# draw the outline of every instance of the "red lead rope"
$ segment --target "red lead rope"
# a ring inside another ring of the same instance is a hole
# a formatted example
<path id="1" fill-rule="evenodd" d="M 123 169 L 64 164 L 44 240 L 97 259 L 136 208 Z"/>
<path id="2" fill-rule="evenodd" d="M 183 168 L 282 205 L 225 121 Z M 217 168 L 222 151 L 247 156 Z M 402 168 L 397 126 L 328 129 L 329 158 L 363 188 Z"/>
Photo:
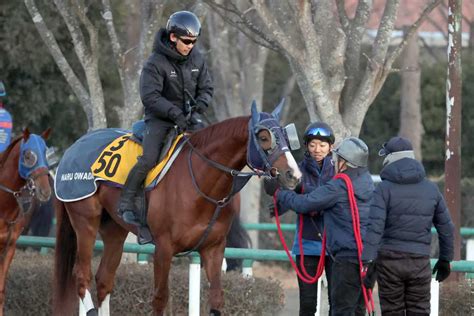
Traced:
<path id="1" fill-rule="evenodd" d="M 273 196 L 275 217 L 280 240 L 293 268 L 300 279 L 309 284 L 315 283 L 323 273 L 325 264 L 326 244 L 326 235 L 325 228 L 323 234 L 321 255 L 315 276 L 313 277 L 307 272 L 304 266 L 304 256 L 302 242 L 303 216 L 299 214 L 299 223 L 300 229 L 298 235 L 302 271 L 299 270 L 291 255 L 285 240 L 283 234 L 279 217 L 276 197 L 279 190 L 277 190 Z M 362 281 L 367 271 L 364 271 L 361 257 L 362 255 L 363 245 L 360 230 L 360 223 L 359 214 L 351 179 L 346 174 L 340 173 L 333 178 L 341 179 L 345 182 L 348 189 L 348 194 L 350 205 L 355 239 L 357 247 L 361 285 L 364 298 L 365 306 L 370 316 L 374 313 L 375 308 L 371 289 L 366 289 Z"/>
<path id="2" fill-rule="evenodd" d="M 348 195 L 350 204 L 353 226 L 354 235 L 357 247 L 358 255 L 359 267 L 362 292 L 363 293 L 366 309 L 370 315 L 374 314 L 373 313 L 375 308 L 371 289 L 366 289 L 362 279 L 365 277 L 366 272 L 363 267 L 362 258 L 363 244 L 360 231 L 360 223 L 359 212 L 357 204 L 355 199 L 354 192 L 351 179 L 346 174 L 340 173 L 333 177 L 337 179 L 342 179 L 346 184 L 348 191 Z"/>
<path id="3" fill-rule="evenodd" d="M 293 268 L 297 274 L 300 279 L 309 284 L 313 284 L 319 279 L 322 274 L 324 270 L 325 252 L 325 244 L 326 238 L 324 232 L 323 238 L 321 255 L 315 276 L 313 277 L 307 272 L 304 266 L 304 257 L 302 243 L 302 231 L 303 219 L 301 214 L 300 217 L 300 226 L 301 228 L 299 232 L 299 241 L 301 257 L 301 263 L 302 271 L 299 270 L 289 250 L 285 240 L 281 229 L 281 225 L 278 212 L 277 201 L 276 197 L 278 192 L 278 189 L 273 196 L 275 217 L 276 223 L 277 225 L 279 238 Z"/>

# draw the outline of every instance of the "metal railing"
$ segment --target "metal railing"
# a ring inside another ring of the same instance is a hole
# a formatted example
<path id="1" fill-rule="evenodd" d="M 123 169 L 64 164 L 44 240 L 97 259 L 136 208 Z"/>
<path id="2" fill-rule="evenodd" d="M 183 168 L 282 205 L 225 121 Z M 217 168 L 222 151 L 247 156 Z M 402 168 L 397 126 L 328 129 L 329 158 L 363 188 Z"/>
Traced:
<path id="1" fill-rule="evenodd" d="M 225 248 L 224 257 L 230 259 L 244 259 L 244 273 L 247 277 L 252 275 L 251 268 L 254 261 L 289 261 L 285 251 L 281 250 L 253 249 L 237 248 Z M 198 316 L 200 309 L 200 277 L 201 269 L 200 258 L 198 253 L 193 252 L 190 256 L 191 260 L 189 271 L 189 316 Z M 55 238 L 51 237 L 44 237 L 22 236 L 17 241 L 17 246 L 47 247 L 50 248 L 55 248 Z M 154 254 L 155 245 L 141 245 L 133 243 L 125 243 L 123 248 L 124 252 L 142 254 Z M 460 272 L 474 273 L 474 261 L 463 261 L 456 261 L 451 263 L 451 271 Z M 432 282 L 431 296 L 432 308 L 431 315 L 438 315 L 439 299 L 439 282 Z M 95 244 L 94 250 L 103 251 L 104 245 L 102 241 L 97 240 Z M 437 259 L 432 259 L 431 262 L 432 268 Z M 320 299 L 320 295 L 321 291 L 318 291 L 318 302 Z M 316 314 L 319 315 L 319 308 Z M 322 305 L 318 303 L 318 307 Z"/>

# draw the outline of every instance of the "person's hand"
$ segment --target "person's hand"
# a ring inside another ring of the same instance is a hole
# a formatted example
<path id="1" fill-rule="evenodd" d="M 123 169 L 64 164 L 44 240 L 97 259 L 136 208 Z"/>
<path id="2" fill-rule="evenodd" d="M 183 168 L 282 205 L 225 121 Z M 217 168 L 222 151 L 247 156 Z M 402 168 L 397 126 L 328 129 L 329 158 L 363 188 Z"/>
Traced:
<path id="1" fill-rule="evenodd" d="M 298 194 L 304 193 L 303 192 L 303 183 L 301 182 L 299 182 L 296 187 L 295 187 L 293 191 Z"/>
<path id="2" fill-rule="evenodd" d="M 188 126 L 188 124 L 186 118 L 183 113 L 179 108 L 175 107 L 173 107 L 169 112 L 169 116 L 183 133 L 184 132 L 187 130 Z"/>
<path id="3" fill-rule="evenodd" d="M 200 113 L 198 114 L 202 114 L 207 110 L 208 106 L 205 103 L 201 101 L 197 101 L 196 106 L 196 112 Z"/>
<path id="4" fill-rule="evenodd" d="M 276 216 L 275 211 L 275 205 L 272 201 L 271 203 L 267 205 L 267 206 L 269 213 L 270 217 L 273 218 Z M 280 216 L 286 213 L 289 209 L 278 209 L 278 215 Z"/>
<path id="5" fill-rule="evenodd" d="M 278 180 L 275 178 L 264 178 L 263 184 L 266 194 L 273 196 L 275 193 L 279 188 Z"/>
<path id="6" fill-rule="evenodd" d="M 366 289 L 373 289 L 374 286 L 377 279 L 377 275 L 376 266 L 374 262 L 370 261 L 371 262 L 364 263 L 363 266 L 363 274 L 362 281 Z"/>
<path id="7" fill-rule="evenodd" d="M 436 281 L 441 282 L 445 280 L 450 274 L 451 270 L 449 261 L 439 259 L 436 263 L 433 269 L 433 274 L 437 273 L 436 274 Z"/>

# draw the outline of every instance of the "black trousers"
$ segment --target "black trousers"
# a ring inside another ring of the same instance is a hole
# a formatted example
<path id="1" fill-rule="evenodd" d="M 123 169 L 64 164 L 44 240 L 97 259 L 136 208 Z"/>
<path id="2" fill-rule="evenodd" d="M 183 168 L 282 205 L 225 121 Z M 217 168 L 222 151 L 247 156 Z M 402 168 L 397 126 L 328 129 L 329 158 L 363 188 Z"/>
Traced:
<path id="1" fill-rule="evenodd" d="M 421 255 L 389 251 L 380 251 L 377 261 L 378 284 L 380 303 L 382 314 L 386 316 L 411 315 L 430 315 L 430 296 L 431 270 L 429 257 Z"/>
<path id="2" fill-rule="evenodd" d="M 331 298 L 332 316 L 342 316 L 365 315 L 365 304 L 362 292 L 360 277 L 360 269 L 359 265 L 355 260 L 357 259 L 350 260 L 343 258 L 338 258 L 332 263 L 331 280 Z"/>
<path id="3" fill-rule="evenodd" d="M 318 291 L 317 282 L 310 284 L 306 283 L 298 277 L 299 293 L 300 306 L 299 311 L 299 316 L 314 316 L 317 308 L 317 299 Z M 320 260 L 320 256 L 308 256 L 304 255 L 304 265 L 307 272 L 312 276 L 314 276 L 318 265 Z M 331 300 L 330 296 L 331 286 L 331 267 L 332 261 L 330 257 L 326 255 L 325 266 L 326 275 L 328 282 L 328 290 L 329 306 L 331 311 Z M 301 272 L 301 261 L 300 263 L 301 256 L 297 254 L 296 258 L 296 262 L 299 269 Z"/>
<path id="4" fill-rule="evenodd" d="M 140 167 L 140 169 L 147 172 L 153 168 L 157 163 L 166 137 L 168 133 L 174 126 L 172 122 L 163 120 L 155 119 L 145 119 L 146 128 L 142 145 L 143 149 L 143 153 L 137 163 Z"/>

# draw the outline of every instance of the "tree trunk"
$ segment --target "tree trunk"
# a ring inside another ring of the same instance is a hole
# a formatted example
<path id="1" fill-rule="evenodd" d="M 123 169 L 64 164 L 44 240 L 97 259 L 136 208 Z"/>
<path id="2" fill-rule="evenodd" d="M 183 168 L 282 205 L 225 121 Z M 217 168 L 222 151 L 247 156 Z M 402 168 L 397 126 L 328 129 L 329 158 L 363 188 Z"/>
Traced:
<path id="1" fill-rule="evenodd" d="M 411 38 L 401 56 L 402 65 L 401 66 L 401 92 L 400 115 L 400 124 L 399 135 L 408 138 L 412 143 L 416 158 L 421 161 L 422 157 L 421 145 L 424 132 L 421 113 L 421 82 L 420 84 L 421 71 L 419 63 L 419 51 L 418 36 L 416 35 Z"/>
<path id="2" fill-rule="evenodd" d="M 262 109 L 264 69 L 269 50 L 256 44 L 236 30 L 230 27 L 214 12 L 209 12 L 206 24 L 213 40 L 209 42 L 212 56 L 210 65 L 212 71 L 215 91 L 213 103 L 214 113 L 219 121 L 232 117 L 244 115 L 250 115 L 250 107 L 252 100 L 255 100 L 260 110 Z M 259 222 L 259 215 L 260 188 L 261 184 L 260 179 L 252 178 L 241 192 L 241 218 L 243 222 Z M 258 248 L 258 231 L 250 232 L 253 247 Z"/>

